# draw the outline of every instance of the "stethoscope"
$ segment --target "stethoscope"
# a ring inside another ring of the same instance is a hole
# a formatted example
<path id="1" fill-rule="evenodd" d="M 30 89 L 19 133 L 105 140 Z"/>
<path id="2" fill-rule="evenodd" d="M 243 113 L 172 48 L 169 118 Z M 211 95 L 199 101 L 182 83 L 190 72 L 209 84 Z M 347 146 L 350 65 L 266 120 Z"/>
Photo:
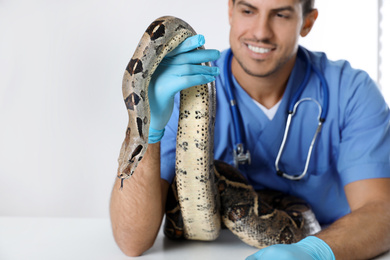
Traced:
<path id="1" fill-rule="evenodd" d="M 283 139 L 276 158 L 275 163 L 276 174 L 290 180 L 301 180 L 307 173 L 314 145 L 318 135 L 321 132 L 322 126 L 325 121 L 328 109 L 329 99 L 328 86 L 324 77 L 320 72 L 310 61 L 309 55 L 305 49 L 299 46 L 298 55 L 299 57 L 303 56 L 306 62 L 306 70 L 304 78 L 297 91 L 292 98 L 291 102 L 288 109 L 288 114 Z M 304 169 L 301 174 L 294 175 L 290 175 L 282 171 L 279 167 L 279 163 L 284 150 L 292 119 L 296 112 L 299 105 L 304 102 L 307 102 L 312 100 L 318 107 L 319 112 L 318 117 L 318 124 L 310 145 L 306 159 Z M 233 120 L 235 142 L 233 152 L 234 167 L 238 168 L 239 164 L 251 164 L 251 156 L 248 149 L 245 153 L 245 148 L 240 127 L 237 103 L 232 88 L 233 84 L 232 80 L 231 65 L 233 54 L 230 48 L 225 58 L 224 69 L 224 74 L 227 79 L 225 84 L 230 104 L 230 107 Z M 323 94 L 323 106 L 316 100 L 312 98 L 305 98 L 299 99 L 306 86 L 311 75 L 312 70 L 318 77 L 322 86 Z"/>

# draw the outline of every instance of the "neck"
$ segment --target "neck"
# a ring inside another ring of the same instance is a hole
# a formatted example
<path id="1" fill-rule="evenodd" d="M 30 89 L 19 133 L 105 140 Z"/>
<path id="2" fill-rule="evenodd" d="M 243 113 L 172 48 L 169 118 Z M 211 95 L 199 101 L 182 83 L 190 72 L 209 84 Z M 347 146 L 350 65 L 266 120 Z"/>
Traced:
<path id="1" fill-rule="evenodd" d="M 282 98 L 286 88 L 288 80 L 295 63 L 296 57 L 292 58 L 285 64 L 275 72 L 269 75 L 265 76 L 255 76 L 247 74 L 233 56 L 232 65 L 232 72 L 240 86 L 255 100 L 261 104 L 265 107 L 269 109 L 279 102 Z"/>

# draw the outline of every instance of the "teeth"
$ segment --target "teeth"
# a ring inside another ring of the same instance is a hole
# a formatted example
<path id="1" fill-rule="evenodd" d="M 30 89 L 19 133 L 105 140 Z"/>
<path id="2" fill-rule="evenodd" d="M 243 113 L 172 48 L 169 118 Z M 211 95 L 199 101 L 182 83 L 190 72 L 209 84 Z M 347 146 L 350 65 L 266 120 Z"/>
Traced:
<path id="1" fill-rule="evenodd" d="M 271 51 L 271 49 L 265 48 L 256 47 L 251 45 L 248 45 L 248 47 L 251 51 L 262 54 L 267 53 Z"/>

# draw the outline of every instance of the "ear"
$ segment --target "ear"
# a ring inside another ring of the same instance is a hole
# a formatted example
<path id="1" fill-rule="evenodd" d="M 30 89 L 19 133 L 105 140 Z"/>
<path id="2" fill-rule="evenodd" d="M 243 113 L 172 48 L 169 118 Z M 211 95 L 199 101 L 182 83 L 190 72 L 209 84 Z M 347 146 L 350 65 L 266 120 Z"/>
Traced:
<path id="1" fill-rule="evenodd" d="M 300 34 L 303 37 L 307 36 L 311 30 L 318 16 L 318 10 L 316 9 L 314 9 L 304 17 L 304 20 L 302 28 Z"/>
<path id="2" fill-rule="evenodd" d="M 234 5 L 233 0 L 228 0 L 228 11 L 229 23 L 231 26 L 232 20 L 233 9 Z"/>

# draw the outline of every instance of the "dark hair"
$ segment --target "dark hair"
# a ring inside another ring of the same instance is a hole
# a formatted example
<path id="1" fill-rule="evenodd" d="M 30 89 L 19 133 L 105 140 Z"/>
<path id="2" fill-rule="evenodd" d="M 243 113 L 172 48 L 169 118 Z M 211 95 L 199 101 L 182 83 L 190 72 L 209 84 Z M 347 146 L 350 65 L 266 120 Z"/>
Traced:
<path id="1" fill-rule="evenodd" d="M 311 12 L 314 8 L 314 4 L 315 0 L 300 0 L 301 4 L 302 2 L 303 9 L 302 7 L 303 11 L 303 15 L 305 16 Z M 232 0 L 234 5 L 235 1 L 235 0 Z"/>
<path id="2" fill-rule="evenodd" d="M 303 16 L 305 16 L 311 12 L 314 8 L 314 4 L 315 0 L 300 0 L 301 4 L 302 2 Z"/>

